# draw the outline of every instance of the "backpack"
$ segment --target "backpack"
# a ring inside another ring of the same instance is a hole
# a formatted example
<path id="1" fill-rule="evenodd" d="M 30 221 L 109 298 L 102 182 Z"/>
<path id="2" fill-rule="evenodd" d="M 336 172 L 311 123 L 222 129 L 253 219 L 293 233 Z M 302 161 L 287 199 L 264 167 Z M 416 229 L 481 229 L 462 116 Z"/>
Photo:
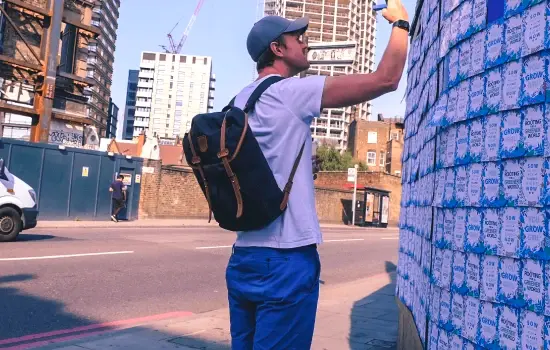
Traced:
<path id="1" fill-rule="evenodd" d="M 209 206 L 209 223 L 213 214 L 220 227 L 232 231 L 247 231 L 261 229 L 275 220 L 286 210 L 294 176 L 305 146 L 304 142 L 295 161 L 286 186 L 281 190 L 259 145 L 248 124 L 248 113 L 253 110 L 255 103 L 269 86 L 285 78 L 274 76 L 266 79 L 254 90 L 243 109 L 233 106 L 234 98 L 222 111 L 196 115 L 192 120 L 191 128 L 184 138 L 183 143 L 184 154 L 201 188 Z"/>

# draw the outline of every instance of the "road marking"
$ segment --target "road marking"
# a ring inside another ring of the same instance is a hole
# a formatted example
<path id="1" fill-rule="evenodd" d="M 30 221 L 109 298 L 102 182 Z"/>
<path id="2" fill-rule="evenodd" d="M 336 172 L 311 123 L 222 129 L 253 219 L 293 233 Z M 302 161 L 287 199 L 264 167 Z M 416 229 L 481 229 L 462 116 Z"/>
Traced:
<path id="1" fill-rule="evenodd" d="M 231 248 L 232 246 L 233 245 L 228 245 L 226 246 L 215 246 L 199 247 L 194 248 L 198 250 L 212 249 L 227 248 Z"/>
<path id="2" fill-rule="evenodd" d="M 379 239 L 386 240 L 397 240 L 400 238 L 398 237 L 382 237 Z"/>
<path id="3" fill-rule="evenodd" d="M 328 240 L 324 240 L 325 243 L 336 242 L 340 242 L 357 241 L 363 241 L 366 239 L 360 238 L 358 239 L 336 239 Z"/>
<path id="4" fill-rule="evenodd" d="M 186 311 L 181 311 L 142 317 L 124 320 L 114 321 L 67 329 L 29 335 L 15 338 L 0 340 L 0 347 L 3 349 L 2 345 L 11 345 L 24 342 L 35 341 L 34 343 L 21 345 L 16 345 L 7 349 L 26 349 L 30 346 L 34 347 L 42 345 L 46 345 L 52 343 L 76 339 L 113 330 L 121 329 L 145 323 L 167 319 L 191 316 L 194 313 Z M 65 337 L 46 340 L 43 341 L 40 339 L 53 337 L 55 336 L 63 336 Z M 95 331 L 72 335 L 67 335 L 73 333 L 84 332 L 87 331 Z M 107 328 L 107 329 L 99 331 L 97 330 Z"/>
<path id="5" fill-rule="evenodd" d="M 76 254 L 66 255 L 44 256 L 32 257 L 10 258 L 0 258 L 0 261 L 12 261 L 33 260 L 51 259 L 70 258 L 75 257 L 94 256 L 107 255 L 126 254 L 130 254 L 135 252 L 133 251 L 118 251 L 116 252 L 108 252 L 90 253 Z"/>

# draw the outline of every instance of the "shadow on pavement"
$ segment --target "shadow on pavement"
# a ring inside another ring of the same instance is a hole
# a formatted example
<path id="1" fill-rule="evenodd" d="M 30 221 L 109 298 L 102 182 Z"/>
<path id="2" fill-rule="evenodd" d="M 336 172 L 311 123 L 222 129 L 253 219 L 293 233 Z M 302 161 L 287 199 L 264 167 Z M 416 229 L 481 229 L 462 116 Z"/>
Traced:
<path id="1" fill-rule="evenodd" d="M 39 241 L 52 239 L 61 240 L 69 240 L 69 238 L 59 237 L 53 235 L 47 234 L 33 234 L 21 233 L 18 237 L 16 241 L 16 242 L 20 242 Z"/>
<path id="2" fill-rule="evenodd" d="M 68 312 L 64 303 L 34 295 L 28 294 L 21 289 L 25 282 L 38 278 L 30 274 L 0 276 L 0 349 L 54 349 L 66 347 L 75 344 L 89 344 L 91 349 L 102 349 L 114 347 L 144 349 L 188 349 L 188 347 L 200 349 L 230 349 L 230 347 L 196 337 L 192 334 L 185 336 L 176 332 L 164 332 L 145 326 L 123 330 L 115 328 L 116 324 L 102 323 L 106 320 L 96 320 Z M 71 287 L 70 286 L 51 286 L 52 295 L 57 290 Z M 127 338 L 128 331 L 132 334 L 140 333 L 138 337 Z M 96 334 L 102 333 L 101 338 Z M 137 344 L 137 348 L 130 345 Z M 86 345 L 83 349 L 89 349 Z"/>
<path id="3" fill-rule="evenodd" d="M 395 286 L 396 280 L 395 273 L 397 266 L 392 262 L 386 261 L 385 266 L 386 272 L 391 278 L 391 283 L 376 291 L 364 298 L 354 303 L 351 312 L 351 326 L 349 334 L 349 348 L 352 350 L 363 350 L 367 348 L 370 350 L 395 350 L 398 330 L 398 309 L 395 300 Z"/>

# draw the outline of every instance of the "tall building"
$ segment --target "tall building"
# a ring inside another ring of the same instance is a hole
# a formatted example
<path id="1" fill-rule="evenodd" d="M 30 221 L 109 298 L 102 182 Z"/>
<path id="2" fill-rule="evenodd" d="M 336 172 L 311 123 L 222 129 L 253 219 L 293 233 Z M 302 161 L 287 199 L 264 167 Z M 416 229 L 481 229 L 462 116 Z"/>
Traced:
<path id="1" fill-rule="evenodd" d="M 196 114 L 209 112 L 213 107 L 215 84 L 215 76 L 212 72 L 212 57 L 149 52 L 143 52 L 141 58 L 133 135 L 137 136 L 144 132 L 148 135 L 154 135 L 169 142 L 183 136 L 190 128 L 192 119 Z"/>
<path id="2" fill-rule="evenodd" d="M 124 115 L 123 127 L 122 132 L 122 139 L 127 140 L 132 140 L 134 132 L 134 124 L 136 105 L 136 97 L 138 86 L 137 88 L 139 77 L 139 70 L 129 70 L 128 77 L 127 90 L 125 106 Z"/>
<path id="3" fill-rule="evenodd" d="M 101 33 L 96 40 L 90 40 L 88 47 L 89 54 L 88 61 L 87 76 L 94 81 L 94 85 L 91 89 L 91 96 L 89 97 L 88 116 L 93 119 L 99 122 L 98 132 L 100 136 L 106 135 L 107 124 L 109 116 L 109 102 L 111 95 L 111 90 L 114 60 L 114 56 L 116 44 L 120 3 L 120 0 L 100 0 L 95 2 L 92 14 L 92 19 L 91 24 L 100 29 Z"/>
<path id="4" fill-rule="evenodd" d="M 359 73 L 368 73 L 373 71 L 374 67 L 376 15 L 372 8 L 374 1 L 370 0 L 265 0 L 264 15 L 276 15 L 291 19 L 309 17 L 309 25 L 307 34 L 308 42 L 311 49 L 308 55 L 311 66 L 305 75 L 321 75 L 332 76 Z M 369 120 L 372 112 L 369 102 L 346 108 L 324 110 L 321 116 L 313 123 L 311 128 L 314 138 L 318 139 L 321 144 L 330 144 L 343 151 L 348 148 L 349 128 L 350 122 L 356 119 L 363 120 Z"/>
<path id="5" fill-rule="evenodd" d="M 107 122 L 106 135 L 104 135 L 108 138 L 116 138 L 117 132 L 117 128 L 119 112 L 119 107 L 115 104 L 113 103 L 112 98 L 110 98 L 109 105 L 108 121 Z"/>

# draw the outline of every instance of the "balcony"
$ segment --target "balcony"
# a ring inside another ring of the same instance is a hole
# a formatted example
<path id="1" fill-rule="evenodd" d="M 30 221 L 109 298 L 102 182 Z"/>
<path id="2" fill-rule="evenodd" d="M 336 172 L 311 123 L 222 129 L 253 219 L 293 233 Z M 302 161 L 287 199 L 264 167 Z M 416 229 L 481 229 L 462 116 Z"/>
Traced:
<path id="1" fill-rule="evenodd" d="M 149 125 L 149 120 L 136 120 L 138 119 L 134 120 L 134 127 L 142 127 L 147 128 Z"/>
<path id="2" fill-rule="evenodd" d="M 149 101 L 138 101 L 140 100 L 136 101 L 136 107 L 151 107 L 151 103 L 150 99 Z"/>
<path id="3" fill-rule="evenodd" d="M 140 111 L 136 109 L 135 113 L 135 117 L 138 117 L 149 118 L 150 114 L 150 111 Z"/>
<path id="4" fill-rule="evenodd" d="M 145 91 L 138 90 L 136 93 L 136 96 L 139 97 L 152 98 L 152 90 L 148 89 Z"/>
<path id="5" fill-rule="evenodd" d="M 210 82 L 209 89 L 211 90 L 215 90 L 215 82 Z"/>
<path id="6" fill-rule="evenodd" d="M 138 84 L 138 88 L 151 88 L 152 90 L 153 86 L 153 81 L 147 82 L 139 81 Z"/>
<path id="7" fill-rule="evenodd" d="M 140 70 L 139 74 L 139 78 L 150 78 L 150 79 L 154 78 L 154 71 L 152 70 Z"/>
<path id="8" fill-rule="evenodd" d="M 140 68 L 147 68 L 154 69 L 155 67 L 155 61 L 151 60 L 142 60 L 140 64 Z"/>

